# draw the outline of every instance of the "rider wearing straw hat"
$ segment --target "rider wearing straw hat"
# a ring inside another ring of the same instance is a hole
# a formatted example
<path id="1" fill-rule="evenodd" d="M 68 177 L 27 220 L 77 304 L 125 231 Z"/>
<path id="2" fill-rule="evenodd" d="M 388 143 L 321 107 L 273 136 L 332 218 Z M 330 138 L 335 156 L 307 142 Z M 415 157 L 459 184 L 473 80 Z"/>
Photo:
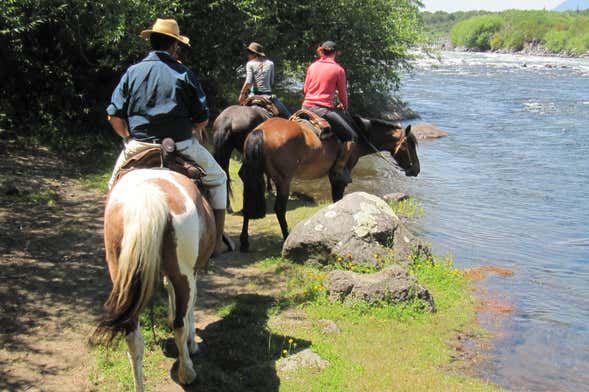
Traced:
<path id="1" fill-rule="evenodd" d="M 222 238 L 227 200 L 226 187 L 227 176 L 207 150 L 193 136 L 193 132 L 200 135 L 208 123 L 209 113 L 205 95 L 195 74 L 187 67 L 177 60 L 177 53 L 180 43 L 189 47 L 189 38 L 181 35 L 177 22 L 172 19 L 162 19 L 158 18 L 151 29 L 142 31 L 140 36 L 151 43 L 152 51 L 140 62 L 128 68 L 112 94 L 111 102 L 107 108 L 108 119 L 116 133 L 125 139 L 125 147 L 118 159 L 108 187 L 112 187 L 118 171 L 131 156 L 161 142 L 165 138 L 171 138 L 175 141 L 178 152 L 197 163 L 206 173 L 202 180 L 203 184 L 209 189 L 210 201 L 216 220 L 218 238 L 215 253 L 220 254 L 222 247 Z"/>
<path id="2" fill-rule="evenodd" d="M 263 48 L 259 43 L 253 42 L 247 47 L 249 61 L 246 64 L 246 79 L 242 87 L 239 98 L 240 105 L 244 103 L 248 95 L 258 95 L 265 96 L 272 100 L 279 112 L 279 116 L 285 118 L 290 118 L 290 112 L 286 107 L 272 92 L 272 86 L 274 83 L 274 64 L 271 60 L 267 58 Z"/>

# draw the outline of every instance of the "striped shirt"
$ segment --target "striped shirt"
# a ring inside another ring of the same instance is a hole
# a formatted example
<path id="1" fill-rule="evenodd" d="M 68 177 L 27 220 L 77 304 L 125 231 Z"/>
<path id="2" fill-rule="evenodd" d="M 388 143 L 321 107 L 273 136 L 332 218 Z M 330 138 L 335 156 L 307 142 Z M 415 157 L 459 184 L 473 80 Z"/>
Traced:
<path id="1" fill-rule="evenodd" d="M 274 63 L 268 59 L 264 58 L 259 60 L 257 59 L 248 61 L 246 65 L 246 83 L 251 84 L 251 92 L 254 94 L 272 94 L 272 86 L 274 82 Z"/>

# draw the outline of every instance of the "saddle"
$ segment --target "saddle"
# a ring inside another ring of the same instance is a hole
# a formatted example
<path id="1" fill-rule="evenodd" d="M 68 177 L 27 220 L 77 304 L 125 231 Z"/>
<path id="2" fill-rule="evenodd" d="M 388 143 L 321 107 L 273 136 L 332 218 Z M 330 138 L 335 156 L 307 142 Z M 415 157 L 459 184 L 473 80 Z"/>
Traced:
<path id="1" fill-rule="evenodd" d="M 300 109 L 292 115 L 289 119 L 289 121 L 299 122 L 305 125 L 310 129 L 318 136 L 320 140 L 324 140 L 332 136 L 333 136 L 330 125 L 326 120 L 315 113 L 311 111 L 304 109 Z"/>
<path id="2" fill-rule="evenodd" d="M 276 106 L 271 99 L 265 96 L 254 95 L 247 98 L 243 106 L 256 106 L 260 107 L 268 112 L 270 117 L 278 116 L 279 112 L 278 108 Z"/>
<path id="3" fill-rule="evenodd" d="M 152 147 L 142 151 L 130 157 L 127 161 L 121 168 L 117 174 L 115 180 L 115 184 L 123 176 L 133 170 L 147 168 L 166 168 L 184 175 L 196 182 L 200 183 L 201 178 L 206 175 L 206 171 L 195 163 L 195 162 L 180 155 L 177 151 L 175 143 L 171 138 L 165 138 L 160 145 L 156 144 Z"/>

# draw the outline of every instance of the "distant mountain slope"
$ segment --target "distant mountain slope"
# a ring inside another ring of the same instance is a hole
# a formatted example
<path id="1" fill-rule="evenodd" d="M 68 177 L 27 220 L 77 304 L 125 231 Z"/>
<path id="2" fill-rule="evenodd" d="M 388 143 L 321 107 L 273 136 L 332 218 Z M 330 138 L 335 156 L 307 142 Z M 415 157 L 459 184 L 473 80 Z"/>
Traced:
<path id="1" fill-rule="evenodd" d="M 556 11 L 572 11 L 589 9 L 589 0 L 566 0 L 562 3 L 553 9 Z"/>

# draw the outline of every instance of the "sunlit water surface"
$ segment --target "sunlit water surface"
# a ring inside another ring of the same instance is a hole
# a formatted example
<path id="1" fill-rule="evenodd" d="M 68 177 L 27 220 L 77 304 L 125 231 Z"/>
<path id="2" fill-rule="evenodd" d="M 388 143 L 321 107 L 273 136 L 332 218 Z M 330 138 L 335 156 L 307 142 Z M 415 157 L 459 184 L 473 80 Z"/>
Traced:
<path id="1" fill-rule="evenodd" d="M 443 53 L 442 62 L 432 59 L 420 61 L 414 75 L 405 75 L 401 95 L 422 117 L 423 121 L 431 122 L 450 133 L 448 138 L 420 143 L 419 152 L 422 171 L 418 178 L 407 178 L 390 170 L 387 165 L 375 158 L 364 158 L 354 172 L 354 182 L 347 191 L 362 190 L 382 195 L 391 192 L 406 192 L 421 201 L 427 213 L 416 228 L 421 236 L 431 242 L 437 255 L 451 254 L 460 268 L 490 265 L 511 268 L 516 274 L 510 278 L 489 278 L 486 283 L 489 290 L 514 306 L 515 311 L 501 322 L 502 334 L 495 342 L 487 360 L 480 370 L 482 376 L 512 390 L 555 390 L 574 391 L 589 390 L 589 60 L 483 54 Z M 324 200 L 329 194 L 327 181 L 299 183 L 295 188 Z"/>

